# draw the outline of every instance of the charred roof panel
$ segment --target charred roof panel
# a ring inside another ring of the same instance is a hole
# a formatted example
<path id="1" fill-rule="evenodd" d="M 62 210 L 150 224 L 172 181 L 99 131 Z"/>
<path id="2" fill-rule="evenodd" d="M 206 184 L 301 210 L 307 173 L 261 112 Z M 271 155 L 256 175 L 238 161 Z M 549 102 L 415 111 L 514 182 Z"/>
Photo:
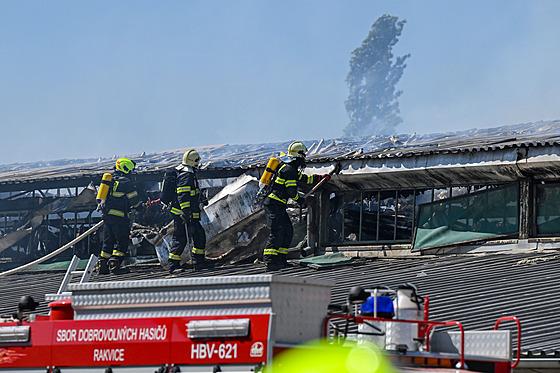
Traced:
<path id="1" fill-rule="evenodd" d="M 331 140 L 305 141 L 309 148 L 308 161 L 309 168 L 317 169 L 336 161 L 344 162 L 347 171 L 372 172 L 379 175 L 379 187 L 410 187 L 419 185 L 462 184 L 465 180 L 474 183 L 510 181 L 522 175 L 530 175 L 534 177 L 555 178 L 559 176 L 560 121 L 549 121 L 443 134 L 384 136 L 372 136 L 357 138 L 344 138 Z M 116 157 L 81 160 L 62 160 L 22 164 L 0 165 L 0 191 L 11 191 L 80 186 L 86 185 L 92 180 L 97 182 L 103 173 L 113 168 Z M 203 163 L 200 178 L 236 177 L 247 171 L 264 167 L 270 156 L 277 156 L 286 149 L 291 141 L 265 144 L 219 145 L 196 147 L 201 155 Z M 138 179 L 158 182 L 164 170 L 177 164 L 187 148 L 128 156 L 137 162 Z M 361 183 L 359 175 L 350 177 L 351 172 L 343 172 L 341 176 L 348 176 L 347 184 Z M 400 172 L 403 176 L 395 177 Z"/>

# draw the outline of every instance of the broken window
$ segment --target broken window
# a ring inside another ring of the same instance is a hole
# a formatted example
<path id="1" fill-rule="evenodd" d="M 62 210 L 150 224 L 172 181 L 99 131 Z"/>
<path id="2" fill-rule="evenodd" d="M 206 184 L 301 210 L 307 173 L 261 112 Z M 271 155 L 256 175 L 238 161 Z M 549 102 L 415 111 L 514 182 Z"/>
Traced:
<path id="1" fill-rule="evenodd" d="M 416 207 L 416 195 L 419 191 L 409 190 L 399 191 L 393 190 L 383 191 L 352 192 L 339 195 L 333 193 L 330 197 L 329 205 L 328 234 L 328 244 L 334 245 L 344 243 L 359 243 L 392 242 L 399 241 L 410 242 L 412 238 L 412 231 Z"/>
<path id="2" fill-rule="evenodd" d="M 396 211 L 396 206 L 395 191 L 384 191 L 380 193 L 379 210 L 379 236 L 378 241 L 385 241 L 394 240 L 395 222 Z"/>
<path id="3" fill-rule="evenodd" d="M 417 249 L 475 240 L 486 239 L 497 236 L 511 235 L 519 232 L 518 187 L 516 183 L 505 187 L 489 189 L 478 192 L 436 201 L 419 206 L 418 219 L 413 248 Z"/>
<path id="4" fill-rule="evenodd" d="M 362 194 L 362 228 L 361 241 L 373 241 L 378 240 L 378 233 L 379 225 L 378 227 L 379 207 L 379 192 L 367 192 Z"/>
<path id="5" fill-rule="evenodd" d="M 349 241 L 353 242 L 360 241 L 361 210 L 361 192 L 355 192 L 353 193 L 349 193 L 344 196 L 344 223 L 343 228 L 344 242 Z"/>
<path id="6" fill-rule="evenodd" d="M 412 237 L 414 219 L 416 215 L 416 204 L 417 206 L 416 198 L 417 192 L 413 190 L 406 190 L 402 191 L 399 191 L 398 197 L 397 214 L 397 225 L 395 233 L 396 233 L 395 239 L 398 241 L 403 240 L 411 241 Z"/>
<path id="7" fill-rule="evenodd" d="M 331 244 L 339 244 L 343 242 L 343 233 L 344 195 L 340 193 L 331 193 L 329 200 L 328 226 L 328 230 L 327 241 Z"/>

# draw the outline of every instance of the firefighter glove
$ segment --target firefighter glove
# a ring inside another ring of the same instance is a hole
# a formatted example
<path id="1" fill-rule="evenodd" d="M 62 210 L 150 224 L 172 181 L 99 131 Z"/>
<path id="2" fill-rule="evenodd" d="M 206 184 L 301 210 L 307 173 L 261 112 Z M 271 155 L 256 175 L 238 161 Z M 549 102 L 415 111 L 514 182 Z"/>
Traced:
<path id="1" fill-rule="evenodd" d="M 97 205 L 97 211 L 101 213 L 103 216 L 106 215 L 109 210 L 104 202 L 101 203 Z"/>
<path id="2" fill-rule="evenodd" d="M 298 204 L 301 209 L 304 209 L 308 207 L 308 205 L 304 198 L 300 197 L 297 201 Z"/>
<path id="3" fill-rule="evenodd" d="M 208 193 L 206 189 L 202 189 L 200 195 L 200 202 L 203 206 L 207 206 L 208 204 Z"/>
<path id="4" fill-rule="evenodd" d="M 187 224 L 189 226 L 193 224 L 196 220 L 193 216 L 191 212 L 184 212 L 181 216 L 181 217 L 186 225 Z"/>

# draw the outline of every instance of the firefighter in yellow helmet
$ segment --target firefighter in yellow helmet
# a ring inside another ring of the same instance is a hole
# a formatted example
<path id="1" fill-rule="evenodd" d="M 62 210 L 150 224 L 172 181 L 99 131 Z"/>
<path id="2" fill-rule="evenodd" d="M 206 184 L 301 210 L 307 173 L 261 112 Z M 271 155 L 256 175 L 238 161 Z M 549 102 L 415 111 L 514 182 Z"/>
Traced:
<path id="1" fill-rule="evenodd" d="M 305 159 L 307 152 L 306 146 L 300 141 L 294 141 L 289 146 L 286 154 L 288 158 L 286 162 L 282 162 L 278 169 L 277 175 L 272 184 L 272 192 L 265 198 L 264 207 L 267 222 L 270 232 L 269 237 L 264 249 L 263 258 L 267 271 L 272 271 L 279 270 L 287 266 L 287 256 L 289 246 L 293 237 L 293 227 L 290 219 L 286 211 L 286 206 L 289 199 L 294 201 L 303 206 L 305 202 L 298 192 L 298 184 L 312 184 L 319 181 L 324 178 L 330 178 L 330 175 L 307 175 L 300 172 L 305 166 Z"/>
<path id="2" fill-rule="evenodd" d="M 174 230 L 169 259 L 169 270 L 171 274 L 182 272 L 181 261 L 181 255 L 190 236 L 193 242 L 193 247 L 191 251 L 191 258 L 193 269 L 197 270 L 211 267 L 212 263 L 205 258 L 206 234 L 200 222 L 201 204 L 205 202 L 205 198 L 201 198 L 201 193 L 196 175 L 201 159 L 199 153 L 193 148 L 184 153 L 181 164 L 165 173 L 160 199 L 164 203 L 170 206 L 170 210 L 174 220 Z"/>
<path id="3" fill-rule="evenodd" d="M 129 269 L 121 267 L 122 263 L 128 252 L 130 228 L 130 223 L 129 216 L 130 208 L 138 208 L 142 206 L 138 193 L 134 184 L 129 177 L 131 172 L 135 169 L 135 163 L 131 160 L 127 158 L 119 158 L 115 164 L 112 179 L 106 201 L 100 208 L 104 222 L 104 238 L 99 263 L 99 273 L 104 274 L 113 273 L 117 274 L 129 272 Z"/>

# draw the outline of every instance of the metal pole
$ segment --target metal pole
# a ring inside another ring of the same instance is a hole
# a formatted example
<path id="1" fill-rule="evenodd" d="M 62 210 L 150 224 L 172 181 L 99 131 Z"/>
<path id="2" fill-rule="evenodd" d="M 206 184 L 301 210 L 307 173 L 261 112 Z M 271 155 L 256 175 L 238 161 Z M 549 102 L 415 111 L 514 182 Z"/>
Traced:
<path id="1" fill-rule="evenodd" d="M 396 241 L 397 234 L 397 230 L 398 212 L 398 202 L 399 192 L 397 189 L 395 192 L 395 196 L 394 223 L 394 229 L 393 240 Z"/>
<path id="2" fill-rule="evenodd" d="M 381 205 L 380 201 L 381 195 L 381 191 L 378 191 L 377 194 L 377 210 L 376 229 L 376 241 L 379 241 L 380 219 L 380 209 Z"/>
<path id="3" fill-rule="evenodd" d="M 362 232 L 363 226 L 362 228 L 363 222 L 363 194 L 364 193 L 360 192 L 360 199 L 359 220 L 358 240 L 359 241 L 363 240 L 362 239 Z"/>

